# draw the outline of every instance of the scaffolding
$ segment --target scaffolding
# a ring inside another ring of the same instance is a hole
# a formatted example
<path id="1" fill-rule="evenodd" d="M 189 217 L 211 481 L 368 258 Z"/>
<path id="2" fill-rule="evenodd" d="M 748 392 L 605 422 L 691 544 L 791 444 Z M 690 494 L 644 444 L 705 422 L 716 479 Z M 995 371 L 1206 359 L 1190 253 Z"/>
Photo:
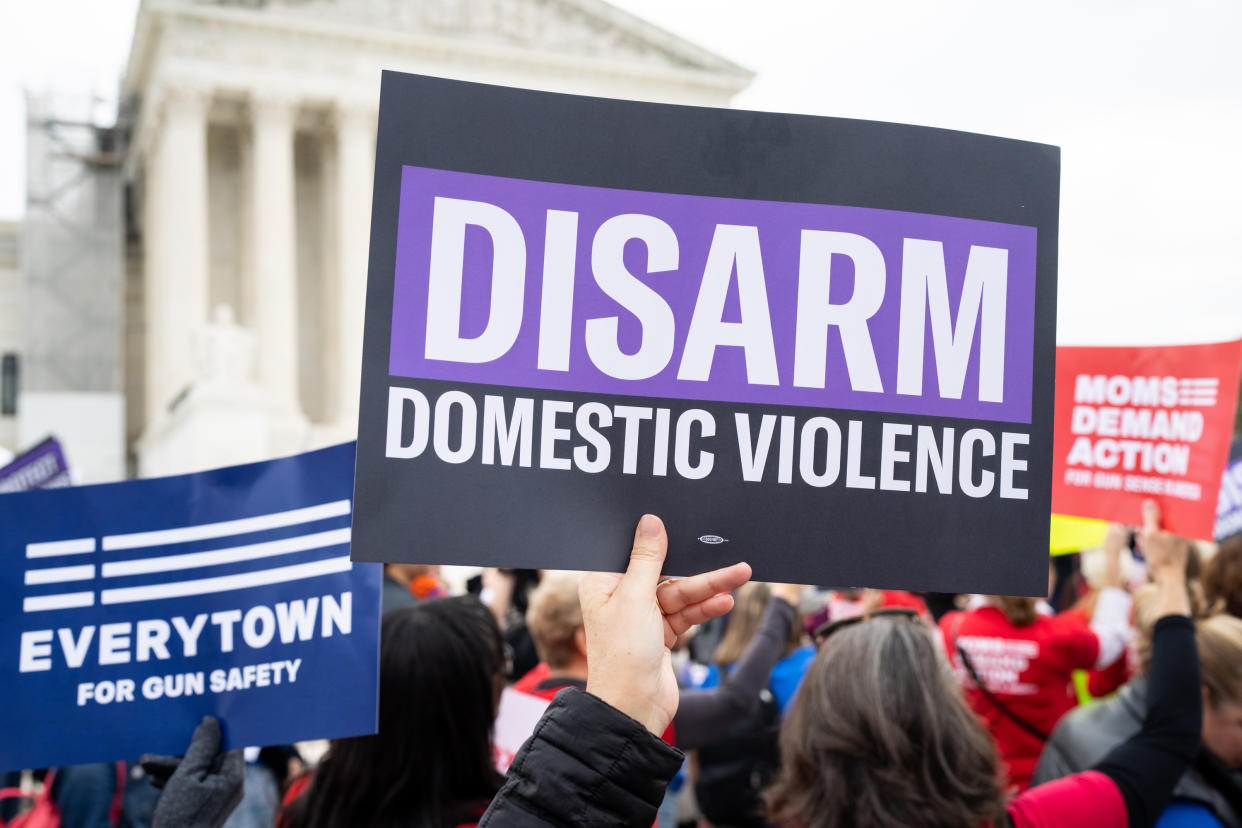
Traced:
<path id="1" fill-rule="evenodd" d="M 27 93 L 27 201 L 22 233 L 23 308 L 25 337 L 22 372 L 22 392 L 121 392 L 123 379 L 122 343 L 123 253 L 123 195 L 121 131 L 114 125 L 100 125 L 92 116 L 99 108 L 93 99 L 75 100 Z"/>
<path id="2" fill-rule="evenodd" d="M 26 444 L 53 433 L 70 441 L 70 462 L 87 470 L 87 479 L 113 479 L 124 475 L 124 432 L 125 240 L 123 158 L 124 131 L 96 97 L 27 93 L 27 182 L 26 213 L 21 228 L 21 273 L 20 312 L 22 325 L 18 428 L 20 440 Z"/>

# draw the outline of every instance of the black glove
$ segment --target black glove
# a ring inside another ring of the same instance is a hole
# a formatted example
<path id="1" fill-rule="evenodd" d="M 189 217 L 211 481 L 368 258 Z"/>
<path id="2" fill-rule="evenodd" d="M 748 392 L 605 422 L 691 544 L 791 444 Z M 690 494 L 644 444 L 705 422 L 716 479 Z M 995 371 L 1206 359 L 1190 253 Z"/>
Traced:
<path id="1" fill-rule="evenodd" d="M 219 720 L 207 715 L 196 729 L 184 758 L 146 754 L 139 761 L 155 786 L 163 789 L 156 806 L 151 828 L 220 828 L 242 799 L 244 784 L 244 760 L 240 749 L 219 753 L 222 737 Z"/>

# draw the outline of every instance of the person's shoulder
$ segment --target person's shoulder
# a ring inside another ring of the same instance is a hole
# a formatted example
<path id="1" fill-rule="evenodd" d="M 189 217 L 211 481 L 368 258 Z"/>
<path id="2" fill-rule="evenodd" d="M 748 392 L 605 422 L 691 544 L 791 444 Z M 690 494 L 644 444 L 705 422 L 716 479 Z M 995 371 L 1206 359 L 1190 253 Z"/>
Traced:
<path id="1" fill-rule="evenodd" d="M 797 648 L 786 656 L 778 663 L 778 667 L 796 668 L 803 667 L 813 661 L 817 652 L 815 646 L 811 644 L 807 644 Z"/>
<path id="2" fill-rule="evenodd" d="M 1173 801 L 1162 813 L 1154 828 L 1224 828 L 1224 824 L 1211 809 L 1201 803 L 1181 801 Z"/>
<path id="3" fill-rule="evenodd" d="M 1104 699 L 1099 699 L 1071 710 L 1060 720 L 1051 734 L 1050 743 L 1056 746 L 1075 769 L 1080 770 L 1089 767 L 1105 755 L 1115 746 L 1139 731 L 1142 724 L 1141 718 L 1135 718 L 1133 707 L 1129 704 L 1124 687 L 1121 692 Z"/>
<path id="4" fill-rule="evenodd" d="M 718 686 L 720 682 L 719 668 L 714 664 L 703 665 L 695 664 L 687 669 L 687 677 L 690 687 L 697 689 L 709 689 Z"/>
<path id="5" fill-rule="evenodd" d="M 1040 828 L 1067 825 L 1092 825 L 1101 828 L 1123 828 L 1128 822 L 1125 802 L 1116 784 L 1103 773 L 1088 770 L 1028 788 L 1010 800 L 1007 811 L 1015 828 Z"/>
<path id="6" fill-rule="evenodd" d="M 1058 631 L 1077 632 L 1090 630 L 1090 619 L 1080 612 L 1072 610 L 1068 610 L 1051 616 L 1041 616 L 1041 620 L 1050 628 Z"/>
<path id="7" fill-rule="evenodd" d="M 960 610 L 954 609 L 943 614 L 939 620 L 937 625 L 942 633 L 948 634 L 952 632 L 955 627 L 959 627 L 964 621 L 967 612 Z"/>
<path id="8" fill-rule="evenodd" d="M 774 685 L 780 681 L 791 680 L 795 681 L 800 680 L 802 676 L 808 669 L 816 654 L 815 645 L 805 645 L 795 649 L 776 663 L 771 672 L 771 681 Z"/>
<path id="9" fill-rule="evenodd" d="M 940 626 L 947 634 L 1009 637 L 1008 633 L 1016 629 L 998 608 L 988 605 L 984 605 L 970 609 L 947 613 L 941 618 Z"/>
<path id="10" fill-rule="evenodd" d="M 385 575 L 382 582 L 381 597 L 381 615 L 392 610 L 414 605 L 418 603 L 418 599 L 403 585 Z"/>

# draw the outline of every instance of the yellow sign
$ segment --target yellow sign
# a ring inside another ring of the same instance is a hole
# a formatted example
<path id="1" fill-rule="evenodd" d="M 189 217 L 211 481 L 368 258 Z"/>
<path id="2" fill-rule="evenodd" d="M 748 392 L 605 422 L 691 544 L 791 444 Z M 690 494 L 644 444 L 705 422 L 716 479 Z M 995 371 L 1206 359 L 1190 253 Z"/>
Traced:
<path id="1" fill-rule="evenodd" d="M 1050 553 L 1054 556 L 1072 553 L 1100 546 L 1103 542 L 1108 525 L 1107 521 L 1054 514 L 1051 516 Z"/>

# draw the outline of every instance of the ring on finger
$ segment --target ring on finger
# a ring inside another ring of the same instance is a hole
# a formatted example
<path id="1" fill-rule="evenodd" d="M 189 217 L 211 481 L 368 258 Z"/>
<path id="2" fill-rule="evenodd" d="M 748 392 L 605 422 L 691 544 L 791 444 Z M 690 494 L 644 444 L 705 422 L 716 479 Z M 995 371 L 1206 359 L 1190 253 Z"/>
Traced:
<path id="1" fill-rule="evenodd" d="M 658 583 L 656 589 L 656 603 L 661 615 L 668 615 L 662 604 L 659 597 L 659 591 L 662 587 L 680 580 L 680 578 L 672 577 L 668 577 Z"/>

